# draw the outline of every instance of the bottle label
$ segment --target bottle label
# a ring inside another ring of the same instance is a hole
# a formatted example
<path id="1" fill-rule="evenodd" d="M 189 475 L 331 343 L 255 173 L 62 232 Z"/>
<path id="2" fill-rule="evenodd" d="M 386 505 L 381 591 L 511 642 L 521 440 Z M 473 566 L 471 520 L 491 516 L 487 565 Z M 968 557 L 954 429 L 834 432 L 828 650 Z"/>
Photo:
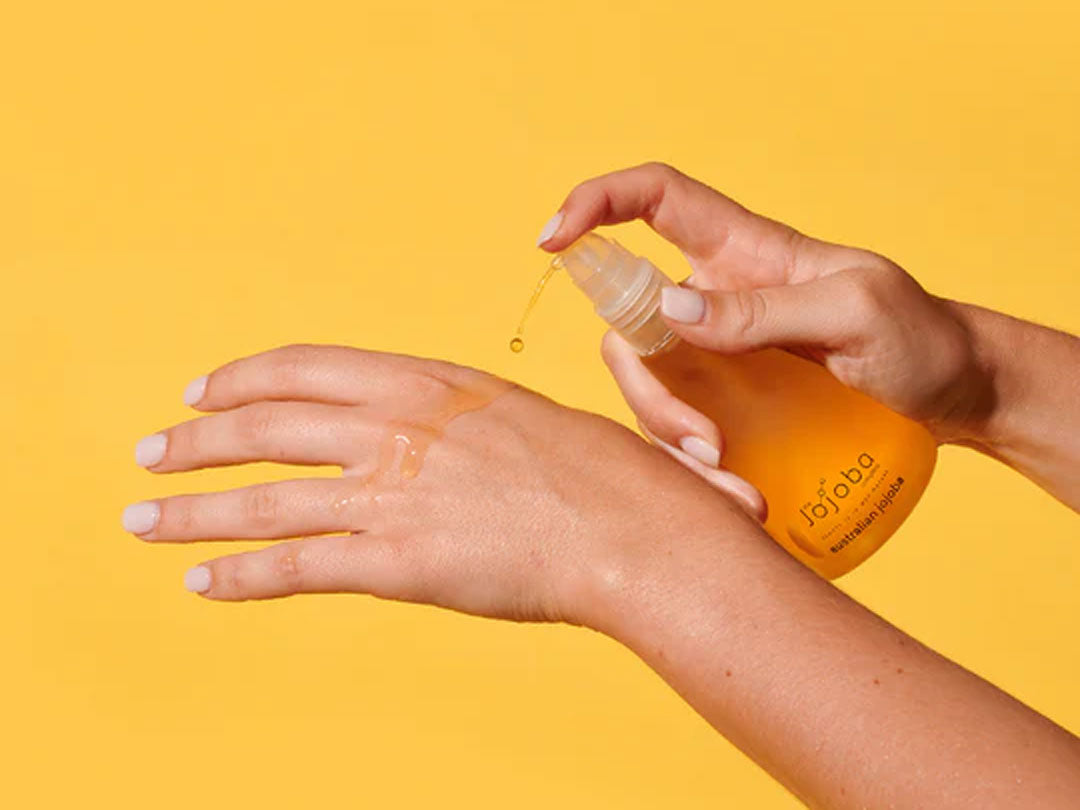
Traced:
<path id="1" fill-rule="evenodd" d="M 905 479 L 882 464 L 869 452 L 861 452 L 852 466 L 840 470 L 836 476 L 819 480 L 815 497 L 805 502 L 799 510 L 798 527 L 789 526 L 789 535 L 799 548 L 819 558 L 824 557 L 826 550 L 835 555 L 853 543 L 890 509 L 904 490 Z"/>

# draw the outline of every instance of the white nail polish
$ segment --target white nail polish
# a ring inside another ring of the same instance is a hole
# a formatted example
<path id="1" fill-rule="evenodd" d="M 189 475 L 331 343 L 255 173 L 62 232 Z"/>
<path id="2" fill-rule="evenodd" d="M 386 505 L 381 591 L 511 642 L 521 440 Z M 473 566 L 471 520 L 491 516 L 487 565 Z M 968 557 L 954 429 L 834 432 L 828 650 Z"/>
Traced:
<path id="1" fill-rule="evenodd" d="M 135 461 L 139 466 L 150 467 L 160 462 L 165 454 L 167 439 L 165 435 L 159 433 L 141 439 L 137 444 L 135 450 Z"/>
<path id="2" fill-rule="evenodd" d="M 564 218 L 564 214 L 560 211 L 551 217 L 543 227 L 537 240 L 538 247 L 553 237 L 560 227 Z"/>
<path id="3" fill-rule="evenodd" d="M 183 403 L 188 406 L 194 406 L 203 398 L 206 389 L 208 377 L 204 375 L 188 383 L 183 393 Z"/>
<path id="4" fill-rule="evenodd" d="M 720 453 L 718 449 L 700 437 L 694 436 L 686 436 L 679 440 L 679 445 L 682 450 L 689 455 L 707 466 L 715 468 L 719 465 Z"/>
<path id="5" fill-rule="evenodd" d="M 122 517 L 122 525 L 125 530 L 134 534 L 144 534 L 154 529 L 160 517 L 160 507 L 158 503 L 150 501 L 130 505 L 125 508 Z"/>
<path id="6" fill-rule="evenodd" d="M 661 290 L 661 310 L 664 315 L 672 320 L 683 323 L 699 323 L 705 315 L 705 300 L 701 293 L 692 289 L 668 286 Z"/>
<path id="7" fill-rule="evenodd" d="M 202 593 L 208 590 L 211 585 L 211 573 L 210 569 L 204 566 L 197 566 L 187 571 L 184 576 L 184 587 L 189 591 L 195 593 Z"/>

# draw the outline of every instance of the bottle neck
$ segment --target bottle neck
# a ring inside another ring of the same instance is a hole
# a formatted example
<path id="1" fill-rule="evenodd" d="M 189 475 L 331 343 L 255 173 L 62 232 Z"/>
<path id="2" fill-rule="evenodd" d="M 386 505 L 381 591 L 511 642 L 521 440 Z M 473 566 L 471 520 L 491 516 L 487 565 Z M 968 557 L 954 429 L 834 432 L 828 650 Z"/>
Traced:
<path id="1" fill-rule="evenodd" d="M 595 311 L 644 358 L 669 350 L 679 342 L 660 314 L 662 289 L 674 283 L 646 258 L 634 255 L 616 242 L 589 232 L 553 258 L 551 268 L 564 268 L 575 284 L 593 303 Z"/>
<path id="2" fill-rule="evenodd" d="M 653 356 L 673 348 L 679 341 L 661 315 L 661 291 L 666 286 L 671 286 L 672 282 L 646 259 L 638 259 L 637 270 L 642 282 L 631 304 L 622 309 L 615 317 L 605 317 L 609 324 L 643 357 Z M 606 315 L 598 309 L 598 314 Z"/>
<path id="3" fill-rule="evenodd" d="M 641 357 L 645 358 L 657 356 L 667 353 L 674 349 L 681 343 L 681 339 L 664 324 L 664 333 L 657 342 L 643 349 L 636 343 L 632 344 Z M 644 345 L 646 341 L 642 341 L 640 345 Z"/>

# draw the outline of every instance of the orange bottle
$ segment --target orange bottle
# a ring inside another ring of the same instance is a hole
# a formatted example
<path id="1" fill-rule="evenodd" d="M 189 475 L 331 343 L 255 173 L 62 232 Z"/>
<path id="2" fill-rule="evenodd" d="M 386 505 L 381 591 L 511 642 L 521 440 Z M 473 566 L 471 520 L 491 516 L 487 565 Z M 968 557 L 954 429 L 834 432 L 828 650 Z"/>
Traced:
<path id="1" fill-rule="evenodd" d="M 813 570 L 830 579 L 852 570 L 881 546 L 911 512 L 929 481 L 936 459 L 937 443 L 925 428 L 837 381 L 824 367 L 776 348 L 737 355 L 724 355 L 693 347 L 673 334 L 660 315 L 660 290 L 673 282 L 646 259 L 635 256 L 615 242 L 590 232 L 553 257 L 553 266 L 565 269 L 579 288 L 593 301 L 597 312 L 641 354 L 646 365 L 672 393 L 713 420 L 725 438 L 722 465 L 754 484 L 764 494 L 770 511 L 764 527 L 776 541 Z"/>

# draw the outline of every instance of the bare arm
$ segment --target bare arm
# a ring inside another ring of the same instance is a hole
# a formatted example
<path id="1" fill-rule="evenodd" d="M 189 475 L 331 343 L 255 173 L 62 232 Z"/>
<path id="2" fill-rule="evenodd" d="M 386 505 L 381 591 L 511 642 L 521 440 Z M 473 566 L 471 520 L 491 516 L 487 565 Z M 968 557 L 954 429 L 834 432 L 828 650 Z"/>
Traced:
<path id="1" fill-rule="evenodd" d="M 971 446 L 1006 463 L 1074 509 L 1080 511 L 1080 338 L 975 306 L 950 302 L 948 306 L 970 333 L 977 362 L 989 383 L 985 389 L 985 402 L 974 411 L 969 430 L 955 442 Z"/>
<path id="2" fill-rule="evenodd" d="M 767 543 L 747 518 L 735 526 L 703 525 L 694 537 L 666 537 L 646 565 L 639 565 L 614 593 L 616 621 L 606 630 L 634 650 L 716 728 L 812 808 L 1075 808 L 1080 800 L 1080 740 L 994 686 L 922 645 L 798 564 L 772 543 Z"/>

